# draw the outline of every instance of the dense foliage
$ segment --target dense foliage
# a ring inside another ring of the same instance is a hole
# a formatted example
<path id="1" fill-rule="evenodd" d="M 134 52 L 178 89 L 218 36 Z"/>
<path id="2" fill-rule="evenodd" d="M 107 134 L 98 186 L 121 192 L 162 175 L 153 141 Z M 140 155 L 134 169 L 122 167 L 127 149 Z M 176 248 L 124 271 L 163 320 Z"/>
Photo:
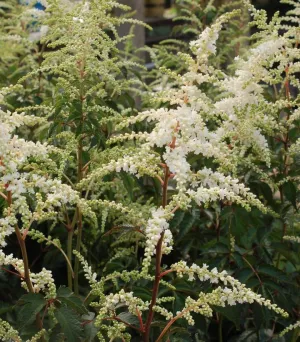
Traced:
<path id="1" fill-rule="evenodd" d="M 299 234 L 300 74 L 300 2 L 283 0 L 290 8 L 284 16 L 277 13 L 269 20 L 264 10 L 256 10 L 248 0 L 236 1 L 217 9 L 211 1 L 179 0 L 181 30 L 189 42 L 170 40 L 148 50 L 157 67 L 149 73 L 134 53 L 132 35 L 120 36 L 124 24 L 148 26 L 131 18 L 130 8 L 115 1 L 95 0 L 76 2 L 61 0 L 22 2 L 11 0 L 0 3 L 0 272 L 0 340 L 13 341 L 297 341 L 299 333 L 300 238 Z M 115 9 L 125 12 L 122 16 L 115 16 Z"/>

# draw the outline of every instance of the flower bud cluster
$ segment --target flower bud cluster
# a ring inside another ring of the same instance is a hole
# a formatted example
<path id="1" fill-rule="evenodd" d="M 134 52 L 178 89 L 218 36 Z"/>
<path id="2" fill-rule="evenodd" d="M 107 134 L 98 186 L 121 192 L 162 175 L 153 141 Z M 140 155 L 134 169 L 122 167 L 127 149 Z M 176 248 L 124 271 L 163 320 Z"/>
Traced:
<path id="1" fill-rule="evenodd" d="M 186 319 L 189 325 L 193 325 L 196 323 L 195 322 L 191 314 L 191 312 L 199 313 L 200 314 L 206 317 L 211 317 L 213 312 L 210 306 L 208 305 L 214 305 L 216 301 L 216 299 L 210 292 L 209 294 L 199 293 L 199 299 L 195 300 L 188 296 L 186 299 L 185 303 L 185 307 L 180 311 L 176 312 L 176 315 L 182 317 Z"/>
<path id="2" fill-rule="evenodd" d="M 282 238 L 286 241 L 288 241 L 298 243 L 300 243 L 300 237 L 296 236 L 289 236 L 287 235 Z"/>
<path id="3" fill-rule="evenodd" d="M 26 341 L 27 342 L 38 342 L 42 339 L 40 338 L 46 334 L 46 330 L 45 329 L 41 329 L 39 332 L 34 335 L 31 339 Z"/>
<path id="4" fill-rule="evenodd" d="M 215 26 L 213 27 L 208 27 L 204 29 L 197 40 L 190 42 L 190 46 L 192 50 L 199 60 L 207 59 L 208 55 L 215 54 L 217 50 L 216 47 L 216 42 L 219 36 L 219 32 L 220 28 Z"/>
<path id="5" fill-rule="evenodd" d="M 93 273 L 91 266 L 89 266 L 87 262 L 80 253 L 79 253 L 75 250 L 73 250 L 73 252 L 77 258 L 78 258 L 80 262 L 83 267 L 84 275 L 85 273 L 85 278 L 89 281 L 90 285 L 97 283 L 97 275 L 94 271 Z"/>
<path id="6" fill-rule="evenodd" d="M 43 268 L 41 272 L 37 273 L 30 272 L 30 279 L 33 286 L 33 289 L 35 293 L 43 292 L 47 295 L 46 296 L 47 299 L 51 299 L 56 297 L 56 288 L 52 274 L 52 271 Z M 26 289 L 28 291 L 27 285 L 25 281 L 21 282 L 22 287 Z"/>
<path id="7" fill-rule="evenodd" d="M 170 320 L 174 317 L 173 313 L 162 307 L 158 305 L 155 305 L 153 308 L 154 311 L 165 317 L 166 320 Z"/>
<path id="8" fill-rule="evenodd" d="M 288 327 L 283 330 L 280 334 L 280 336 L 283 336 L 289 332 L 300 327 L 300 321 L 299 321 L 294 324 L 289 325 Z"/>
<path id="9" fill-rule="evenodd" d="M 144 225 L 146 222 L 145 218 L 145 213 L 143 213 L 140 209 L 133 206 L 126 206 L 121 203 L 120 203 L 113 201 L 104 200 L 100 200 L 96 199 L 98 200 L 92 200 L 86 201 L 93 210 L 106 210 L 111 214 L 115 213 L 118 215 L 122 214 L 126 215 L 127 221 L 127 223 L 131 222 L 135 223 L 140 226 L 140 225 Z"/>
<path id="10" fill-rule="evenodd" d="M 234 253 L 235 249 L 235 243 L 236 243 L 234 235 L 231 235 L 230 233 L 230 252 L 233 253 Z"/>
<path id="11" fill-rule="evenodd" d="M 139 312 L 148 310 L 149 302 L 144 302 L 141 298 L 134 297 L 133 292 L 125 292 L 123 289 L 119 292 L 114 294 L 112 293 L 104 297 L 103 298 L 101 304 L 100 302 L 101 307 L 95 323 L 96 326 L 101 326 L 102 320 L 109 316 L 116 316 L 116 308 L 123 305 L 127 306 L 130 313 L 137 316 L 137 309 Z"/>
<path id="12" fill-rule="evenodd" d="M 130 342 L 131 340 L 131 335 L 128 333 L 126 333 L 126 328 L 127 328 L 125 324 L 121 322 L 113 321 L 111 325 L 107 326 L 106 325 L 102 325 L 99 332 L 98 331 L 97 336 L 100 342 L 106 342 L 107 340 L 103 335 L 103 331 L 106 331 L 107 337 L 108 337 L 110 341 L 112 341 L 120 339 L 125 342 Z"/>
<path id="13" fill-rule="evenodd" d="M 30 279 L 33 286 L 34 292 L 38 293 L 39 292 L 43 292 L 46 294 L 46 298 L 56 298 L 56 287 L 52 275 L 52 271 L 43 268 L 41 272 L 37 273 L 30 272 Z M 24 277 L 24 267 L 23 260 L 16 258 L 14 258 L 12 254 L 6 256 L 2 250 L 0 251 L 0 266 L 8 266 L 12 265 L 15 269 L 20 275 L 20 276 Z M 28 291 L 27 284 L 26 286 L 25 280 L 21 282 L 22 287 Z"/>
<path id="14" fill-rule="evenodd" d="M 269 309 L 284 317 L 288 317 L 288 314 L 283 310 L 279 308 L 276 304 L 272 304 L 270 300 L 264 299 L 261 295 L 256 293 L 249 289 L 243 284 L 231 276 L 225 271 L 220 272 L 215 268 L 210 271 L 208 270 L 208 266 L 205 264 L 201 267 L 195 264 L 189 267 L 183 260 L 175 264 L 170 267 L 177 273 L 179 277 L 188 276 L 188 280 L 191 281 L 195 279 L 195 275 L 201 281 L 209 281 L 213 284 L 223 283 L 226 288 L 219 287 L 211 293 L 215 301 L 218 299 L 219 303 L 214 302 L 214 305 L 225 306 L 226 304 L 231 305 L 235 305 L 238 303 L 253 303 L 254 301 L 261 305 L 265 306 Z M 231 287 L 231 289 L 227 287 L 227 285 Z"/>
<path id="15" fill-rule="evenodd" d="M 21 261 L 21 263 L 23 262 L 19 259 L 14 257 L 13 256 L 12 254 L 6 255 L 0 248 L 0 266 L 4 266 L 15 265 L 19 264 Z"/>
<path id="16" fill-rule="evenodd" d="M 0 247 L 5 247 L 7 243 L 6 244 L 5 238 L 10 235 L 14 232 L 14 227 L 17 222 L 16 217 L 10 213 L 9 214 L 7 209 L 5 209 L 3 214 L 6 215 L 2 218 L 0 218 Z"/>
<path id="17" fill-rule="evenodd" d="M 101 184 L 103 181 L 103 177 L 108 174 L 114 172 L 119 172 L 124 171 L 134 175 L 139 178 L 145 175 L 149 175 L 155 178 L 160 172 L 158 165 L 160 162 L 159 156 L 155 153 L 149 150 L 146 146 L 145 148 L 138 150 L 131 154 L 123 157 L 117 160 L 113 160 L 109 163 L 98 168 L 92 171 L 84 180 L 79 183 L 79 188 L 89 189 L 91 185 Z"/>
<path id="18" fill-rule="evenodd" d="M 166 219 L 167 213 L 162 207 L 152 211 L 152 217 L 148 221 L 145 228 L 146 240 L 145 253 L 143 263 L 144 270 L 148 268 L 151 262 L 151 257 L 156 254 L 156 247 L 163 233 L 164 235 L 162 245 L 162 250 L 164 254 L 170 253 L 172 249 L 173 239 L 171 231 L 169 229 L 169 224 Z"/>
<path id="19" fill-rule="evenodd" d="M 0 320 L 0 340 L 3 341 L 11 341 L 20 342 L 22 341 L 17 331 L 7 322 L 1 319 Z"/>
<path id="20" fill-rule="evenodd" d="M 246 186 L 230 176 L 226 176 L 219 172 L 214 172 L 210 169 L 204 168 L 194 175 L 194 179 L 192 183 L 192 188 L 186 191 L 190 197 L 194 199 L 199 205 L 220 200 L 225 200 L 237 203 L 250 210 L 250 206 L 257 206 L 261 211 L 265 212 L 267 210 L 263 205 L 250 190 L 251 189 L 244 187 Z M 191 189 L 196 187 L 196 190 Z"/>
<path id="21" fill-rule="evenodd" d="M 29 230 L 31 225 L 35 221 L 39 222 L 49 219 L 56 219 L 60 212 L 60 208 L 66 205 L 78 205 L 82 210 L 84 215 L 88 216 L 95 222 L 96 218 L 89 208 L 84 200 L 80 199 L 79 194 L 68 185 L 62 184 L 60 180 L 52 179 L 48 176 L 48 170 L 43 170 L 43 162 L 53 163 L 49 157 L 50 147 L 45 144 L 31 142 L 20 138 L 14 134 L 15 129 L 24 125 L 35 125 L 45 121 L 37 117 L 17 113 L 5 112 L 0 108 L 0 193 L 6 194 L 9 206 L 4 212 L 4 217 L 0 219 L 0 246 L 4 247 L 6 245 L 5 238 L 14 232 L 17 223 L 16 216 L 19 215 L 23 228 Z M 36 162 L 41 163 L 41 167 L 37 173 L 33 171 L 26 171 L 29 167 L 29 158 L 33 158 Z M 33 212 L 28 203 L 28 196 L 35 196 L 36 202 L 35 212 Z"/>

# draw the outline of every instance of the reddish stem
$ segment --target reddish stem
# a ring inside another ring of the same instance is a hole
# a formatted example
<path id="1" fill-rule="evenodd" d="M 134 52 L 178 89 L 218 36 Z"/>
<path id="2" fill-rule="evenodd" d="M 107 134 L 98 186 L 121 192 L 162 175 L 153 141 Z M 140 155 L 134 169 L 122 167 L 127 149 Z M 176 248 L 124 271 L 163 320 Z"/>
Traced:
<path id="1" fill-rule="evenodd" d="M 140 332 L 142 331 L 137 327 L 134 326 L 130 324 L 115 316 L 113 317 L 104 318 L 107 320 L 115 320 L 124 324 L 128 327 L 129 327 Z"/>
<path id="2" fill-rule="evenodd" d="M 140 328 L 141 331 L 144 332 L 144 326 L 141 314 L 139 310 L 137 309 L 139 308 L 136 308 L 136 312 L 139 320 Z"/>
<path id="3" fill-rule="evenodd" d="M 22 279 L 25 279 L 23 276 L 17 273 L 7 269 L 3 267 L 0 267 L 0 269 L 6 272 L 14 275 L 17 276 Z"/>
<path id="4" fill-rule="evenodd" d="M 160 238 L 156 247 L 156 259 L 155 274 L 155 278 L 152 293 L 152 297 L 150 305 L 149 312 L 145 326 L 145 330 L 144 341 L 148 342 L 150 337 L 150 331 L 152 320 L 153 322 L 154 312 L 153 307 L 155 306 L 159 289 L 159 285 L 161 278 L 161 266 L 162 250 L 162 246 L 164 235 L 164 233 L 162 233 Z M 166 166 L 165 169 L 165 174 L 163 186 L 162 207 L 165 208 L 167 204 L 167 190 L 170 174 L 168 166 Z"/>
<path id="5" fill-rule="evenodd" d="M 166 275 L 175 271 L 171 270 L 168 270 L 166 271 L 165 271 L 160 274 L 160 278 L 162 278 Z"/>

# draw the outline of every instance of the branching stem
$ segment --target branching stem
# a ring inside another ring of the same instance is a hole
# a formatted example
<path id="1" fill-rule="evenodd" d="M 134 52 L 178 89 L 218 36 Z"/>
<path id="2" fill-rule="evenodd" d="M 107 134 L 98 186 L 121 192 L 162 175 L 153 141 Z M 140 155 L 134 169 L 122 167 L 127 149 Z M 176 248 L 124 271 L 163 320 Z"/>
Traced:
<path id="1" fill-rule="evenodd" d="M 83 178 L 83 171 L 84 173 L 83 166 L 84 168 L 83 161 L 83 142 L 84 138 L 82 135 L 79 139 L 77 150 L 77 178 L 78 184 Z M 85 119 L 84 110 L 84 102 L 86 98 L 83 93 L 83 81 L 85 77 L 84 65 L 84 61 L 80 60 L 78 63 L 80 78 L 81 83 L 80 86 L 80 90 L 81 112 L 81 120 L 80 124 L 83 125 Z M 76 251 L 80 253 L 82 238 L 82 234 L 83 220 L 81 209 L 77 206 L 77 232 Z M 75 258 L 74 269 L 74 291 L 77 296 L 79 293 L 79 268 L 80 264 L 78 258 Z"/>
<path id="2" fill-rule="evenodd" d="M 19 228 L 17 224 L 15 226 L 15 231 L 17 238 L 21 251 L 23 261 L 24 271 L 24 275 L 23 277 L 28 289 L 29 293 L 34 293 L 34 289 L 31 281 L 30 274 L 29 264 L 27 251 L 25 241 Z M 39 330 L 43 330 L 43 324 L 40 317 L 39 312 L 36 316 L 36 324 Z M 7 195 L 7 203 L 10 208 L 12 205 L 12 192 L 8 190 Z M 43 337 L 41 337 L 41 341 L 45 341 Z"/>

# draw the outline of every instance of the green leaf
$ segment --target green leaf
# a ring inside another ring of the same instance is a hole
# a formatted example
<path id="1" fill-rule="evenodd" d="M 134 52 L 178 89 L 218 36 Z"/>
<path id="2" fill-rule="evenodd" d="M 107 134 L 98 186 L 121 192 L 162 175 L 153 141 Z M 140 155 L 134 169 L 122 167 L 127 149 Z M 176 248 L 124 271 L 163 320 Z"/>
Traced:
<path id="1" fill-rule="evenodd" d="M 171 327 L 169 340 L 172 342 L 183 342 L 181 341 L 189 342 L 193 342 L 194 340 L 190 335 L 190 334 L 185 328 L 175 327 L 175 328 L 172 329 Z"/>
<path id="2" fill-rule="evenodd" d="M 177 291 L 179 292 L 192 293 L 194 289 L 193 283 L 186 280 L 182 278 L 175 278 L 173 282 L 172 281 L 172 285 L 176 287 L 176 293 Z"/>
<path id="3" fill-rule="evenodd" d="M 290 280 L 285 273 L 275 267 L 271 265 L 261 265 L 256 268 L 256 269 L 259 274 L 261 274 L 269 276 L 273 278 L 275 278 L 280 281 L 289 282 L 290 282 Z"/>
<path id="4" fill-rule="evenodd" d="M 67 307 L 66 305 L 63 305 L 55 311 L 55 317 L 59 323 L 65 336 L 67 342 L 75 342 L 80 341 L 80 340 L 82 333 L 81 322 L 79 316 L 75 314 L 75 312 Z"/>
<path id="5" fill-rule="evenodd" d="M 0 315 L 2 315 L 12 310 L 12 306 L 7 303 L 6 303 L 2 301 L 0 301 Z"/>
<path id="6" fill-rule="evenodd" d="M 88 311 L 80 299 L 76 296 L 74 294 L 69 288 L 65 287 L 60 287 L 58 291 L 57 292 L 57 299 L 59 300 L 68 306 L 72 307 L 75 311 L 81 314 L 86 314 L 89 312 Z"/>
<path id="7" fill-rule="evenodd" d="M 141 298 L 142 300 L 147 301 L 151 300 L 151 293 L 149 289 L 148 289 L 146 285 L 145 287 L 135 287 L 133 288 L 134 296 L 137 297 Z"/>
<path id="8" fill-rule="evenodd" d="M 258 304 L 258 303 L 255 302 L 250 306 L 253 313 L 253 320 L 256 327 L 258 329 L 262 326 L 265 321 L 266 317 L 265 312 L 265 308 Z"/>
<path id="9" fill-rule="evenodd" d="M 84 341 L 87 342 L 93 342 L 97 334 L 98 330 L 95 326 L 94 323 L 95 313 L 91 312 L 90 312 L 87 314 L 82 316 L 82 318 L 85 322 L 84 323 Z"/>
<path id="10" fill-rule="evenodd" d="M 29 325 L 35 321 L 36 317 L 36 316 L 43 308 L 46 304 L 46 301 L 42 295 L 38 293 L 30 293 L 21 297 L 19 301 L 20 304 L 24 303 L 23 304 L 18 313 L 18 321 L 20 322 L 19 327 L 21 331 L 25 326 Z"/>
<path id="11" fill-rule="evenodd" d="M 250 223 L 249 218 L 250 220 L 250 214 L 243 208 L 232 206 L 230 207 L 224 208 L 222 211 L 221 218 L 223 225 L 225 224 L 231 227 L 231 233 L 238 238 L 243 237 L 248 228 Z"/>
<path id="12" fill-rule="evenodd" d="M 194 214 L 189 214 L 189 213 L 185 215 L 185 216 L 181 222 L 179 226 L 179 233 L 177 239 L 179 240 L 183 238 L 190 230 L 193 226 L 197 218 L 196 217 Z"/>
<path id="13" fill-rule="evenodd" d="M 273 194 L 271 189 L 269 185 L 265 183 L 261 182 L 263 183 L 259 183 L 259 186 L 262 194 L 266 200 L 267 200 L 268 204 L 272 204 L 273 200 Z"/>
<path id="14" fill-rule="evenodd" d="M 253 271 L 249 268 L 242 268 L 244 269 L 239 269 L 236 275 L 236 277 L 240 282 L 245 283 L 253 276 Z"/>
<path id="15" fill-rule="evenodd" d="M 235 252 L 232 255 L 232 257 L 239 268 L 240 269 L 242 269 L 245 265 L 245 263 L 242 256 L 239 253 Z"/>
<path id="16" fill-rule="evenodd" d="M 175 212 L 174 216 L 170 222 L 170 228 L 174 229 L 178 228 L 184 218 L 185 214 L 185 212 L 180 210 L 179 210 Z"/>
<path id="17" fill-rule="evenodd" d="M 295 252 L 286 247 L 288 246 L 287 245 L 285 246 L 281 243 L 275 243 L 271 246 L 275 248 L 274 249 L 288 260 L 296 267 L 299 265 L 299 255 Z"/>
<path id="18" fill-rule="evenodd" d="M 49 340 L 49 342 L 63 342 L 65 338 L 63 333 L 61 332 L 61 328 L 59 324 L 58 324 L 52 329 L 51 334 Z"/>
<path id="19" fill-rule="evenodd" d="M 273 330 L 269 329 L 260 329 L 259 332 L 259 341 L 263 342 L 274 341 L 275 341 L 274 337 L 274 333 Z M 284 337 L 277 337 L 276 340 L 276 342 L 283 342 L 285 341 Z"/>
<path id="20" fill-rule="evenodd" d="M 132 315 L 130 312 L 121 312 L 117 317 L 123 321 L 131 325 L 139 327 L 139 321 L 137 317 L 137 316 Z"/>
<path id="21" fill-rule="evenodd" d="M 284 183 L 282 187 L 283 188 L 283 192 L 288 201 L 290 201 L 294 207 L 296 209 L 297 209 L 297 205 L 296 201 L 297 195 L 297 190 L 295 184 L 290 181 Z"/>
<path id="22" fill-rule="evenodd" d="M 135 187 L 135 183 L 134 178 L 124 172 L 119 173 L 119 174 L 121 177 L 124 185 L 129 195 L 131 200 L 134 201 L 134 194 L 133 190 Z"/>
<path id="23" fill-rule="evenodd" d="M 245 310 L 245 305 L 239 304 L 237 304 L 237 305 L 225 307 L 215 307 L 215 310 L 227 318 L 225 319 L 227 319 L 235 324 L 237 330 L 239 330 L 239 329 L 241 325 L 241 321 L 243 317 L 243 313 Z"/>
<path id="24" fill-rule="evenodd" d="M 186 294 L 176 293 L 174 293 L 175 301 L 173 303 L 173 313 L 176 314 L 176 312 L 181 311 L 184 307 L 186 298 Z"/>
<path id="25" fill-rule="evenodd" d="M 256 332 L 254 329 L 249 329 L 245 331 L 233 341 L 237 342 L 258 342 Z"/>

